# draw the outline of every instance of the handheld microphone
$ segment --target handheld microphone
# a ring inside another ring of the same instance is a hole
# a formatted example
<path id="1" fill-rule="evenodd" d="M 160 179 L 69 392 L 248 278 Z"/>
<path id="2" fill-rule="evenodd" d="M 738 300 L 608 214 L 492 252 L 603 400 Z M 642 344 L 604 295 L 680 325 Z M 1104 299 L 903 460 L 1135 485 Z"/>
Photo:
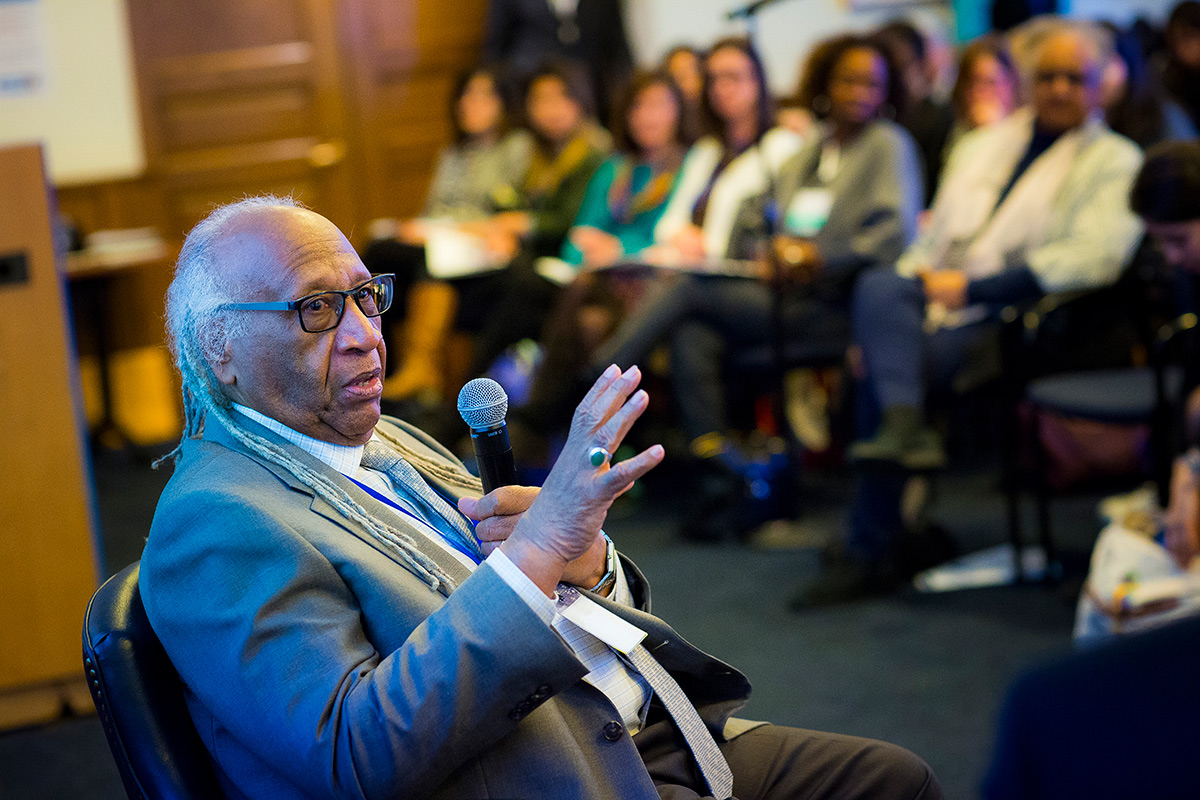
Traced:
<path id="1" fill-rule="evenodd" d="M 500 384 L 490 378 L 477 378 L 465 383 L 458 396 L 457 405 L 459 413 L 469 428 L 484 492 L 488 493 L 501 486 L 516 484 L 516 474 L 512 450 L 505 420 L 508 404 L 508 397 Z"/>

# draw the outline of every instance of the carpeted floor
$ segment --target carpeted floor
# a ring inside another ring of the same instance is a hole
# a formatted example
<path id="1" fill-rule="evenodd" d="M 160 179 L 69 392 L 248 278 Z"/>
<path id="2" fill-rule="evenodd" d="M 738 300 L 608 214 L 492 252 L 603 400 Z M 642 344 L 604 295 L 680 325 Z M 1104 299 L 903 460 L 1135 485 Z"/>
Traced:
<path id="1" fill-rule="evenodd" d="M 686 480 L 666 465 L 640 496 L 615 508 L 606 527 L 620 548 L 636 560 L 652 582 L 654 610 L 689 640 L 745 671 L 756 689 L 743 717 L 893 740 L 921 754 L 939 774 L 948 798 L 973 798 L 987 764 L 996 711 L 1005 686 L 1023 668 L 1041 658 L 1068 650 L 1073 609 L 1069 590 L 1027 586 L 927 595 L 906 592 L 884 599 L 798 613 L 786 611 L 787 598 L 818 573 L 820 561 L 813 549 L 767 550 L 732 544 L 706 547 L 681 543 L 673 534 L 686 500 Z M 38 728 L 0 734 L 0 796 L 6 800 L 118 798 L 124 794 L 96 718 L 75 718 Z M 122 454 L 102 453 L 94 463 L 108 574 L 137 559 L 166 473 L 153 473 L 144 461 Z M 991 470 L 940 476 L 932 515 L 950 531 L 963 550 L 1004 542 L 1004 507 Z M 805 477 L 803 526 L 818 539 L 841 530 L 848 487 L 846 475 L 825 473 Z M 1095 496 L 1056 502 L 1057 537 L 1076 564 L 1082 562 L 1098 529 L 1093 510 Z"/>

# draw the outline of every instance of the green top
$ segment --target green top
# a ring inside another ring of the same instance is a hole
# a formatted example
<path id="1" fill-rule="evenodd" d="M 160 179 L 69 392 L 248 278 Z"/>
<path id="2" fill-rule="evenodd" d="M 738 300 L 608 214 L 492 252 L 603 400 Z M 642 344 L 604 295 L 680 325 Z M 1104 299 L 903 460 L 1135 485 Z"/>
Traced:
<path id="1" fill-rule="evenodd" d="M 654 205 L 647 208 L 631 209 L 631 200 L 645 190 L 656 173 L 646 163 L 635 163 L 629 176 L 628 189 L 621 198 L 611 197 L 613 184 L 623 166 L 627 169 L 631 160 L 628 156 L 618 155 L 605 161 L 597 170 L 589 183 L 579 212 L 574 221 L 574 226 L 588 226 L 597 228 L 618 238 L 625 254 L 636 254 L 652 244 L 654 228 L 666 207 L 670 194 L 669 188 Z M 584 260 L 582 254 L 569 239 L 563 245 L 561 258 L 569 264 L 578 265 Z M 625 219 L 618 219 L 617 215 L 622 213 L 621 205 L 634 212 Z"/>

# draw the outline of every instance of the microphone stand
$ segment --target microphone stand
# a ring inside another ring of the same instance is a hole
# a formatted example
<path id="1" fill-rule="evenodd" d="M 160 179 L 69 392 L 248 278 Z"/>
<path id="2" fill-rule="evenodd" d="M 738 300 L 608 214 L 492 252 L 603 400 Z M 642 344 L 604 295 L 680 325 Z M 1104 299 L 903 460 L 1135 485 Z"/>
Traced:
<path id="1" fill-rule="evenodd" d="M 745 20 L 748 35 L 752 42 L 756 39 L 758 30 L 757 15 L 766 7 L 781 0 L 755 0 L 743 6 L 737 7 L 727 12 L 725 16 L 728 21 Z"/>

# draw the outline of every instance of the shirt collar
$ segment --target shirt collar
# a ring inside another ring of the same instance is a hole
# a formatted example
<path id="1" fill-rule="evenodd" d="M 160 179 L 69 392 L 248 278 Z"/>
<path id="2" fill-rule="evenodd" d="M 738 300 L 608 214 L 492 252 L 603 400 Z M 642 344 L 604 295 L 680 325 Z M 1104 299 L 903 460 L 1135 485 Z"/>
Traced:
<path id="1" fill-rule="evenodd" d="M 365 445 L 349 446 L 335 444 L 317 439 L 301 433 L 256 410 L 234 402 L 233 407 L 239 412 L 307 452 L 344 476 L 353 477 L 359 469 Z"/>

